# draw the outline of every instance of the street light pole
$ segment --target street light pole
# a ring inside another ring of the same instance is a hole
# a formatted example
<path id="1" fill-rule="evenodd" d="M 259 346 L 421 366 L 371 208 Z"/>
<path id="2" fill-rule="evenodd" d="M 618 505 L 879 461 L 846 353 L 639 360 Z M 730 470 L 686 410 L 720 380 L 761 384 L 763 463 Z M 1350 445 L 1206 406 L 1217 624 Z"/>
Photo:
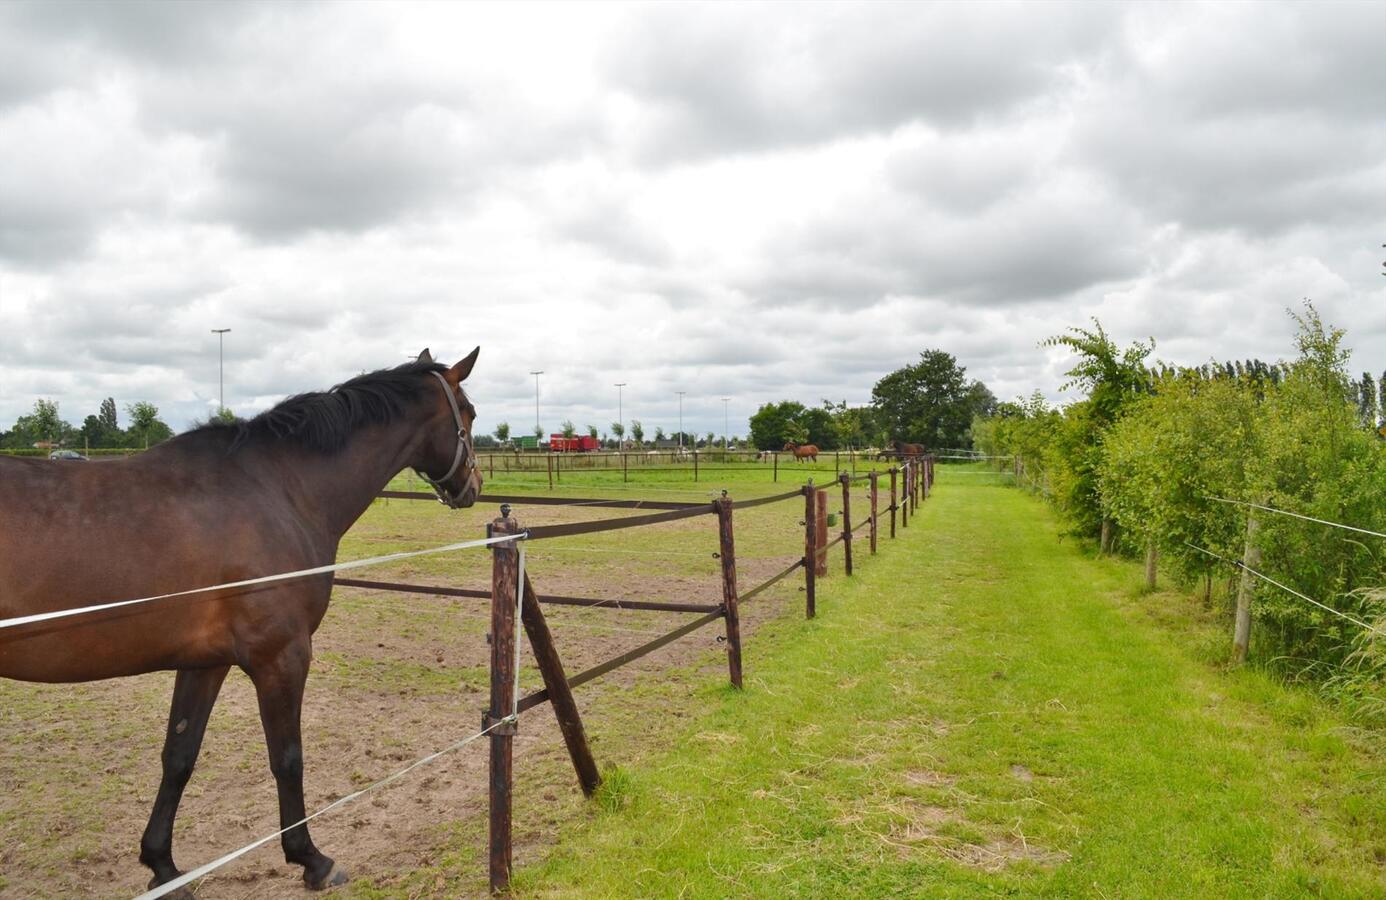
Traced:
<path id="1" fill-rule="evenodd" d="M 627 383 L 614 383 L 618 390 L 618 424 L 621 426 L 622 434 L 618 435 L 618 449 L 621 449 L 624 443 L 624 433 L 623 410 L 622 400 L 623 388 Z"/>
<path id="2" fill-rule="evenodd" d="M 723 445 L 724 451 L 729 450 L 728 431 L 728 403 L 730 398 L 726 397 L 721 398 L 724 405 L 724 433 L 723 437 L 724 441 Z"/>
<path id="3" fill-rule="evenodd" d="M 679 398 L 679 448 L 683 449 L 683 430 L 682 407 L 683 397 L 686 392 L 682 391 L 677 391 L 676 393 Z"/>
<path id="4" fill-rule="evenodd" d="M 224 398 L 224 334 L 232 329 L 226 328 L 221 329 L 211 329 L 212 333 L 218 334 L 219 340 L 219 414 L 224 414 L 225 409 Z"/>
<path id="5" fill-rule="evenodd" d="M 544 370 L 530 371 L 530 374 L 535 375 L 535 395 L 536 417 L 536 439 L 542 438 L 539 414 L 539 375 L 543 374 Z"/>

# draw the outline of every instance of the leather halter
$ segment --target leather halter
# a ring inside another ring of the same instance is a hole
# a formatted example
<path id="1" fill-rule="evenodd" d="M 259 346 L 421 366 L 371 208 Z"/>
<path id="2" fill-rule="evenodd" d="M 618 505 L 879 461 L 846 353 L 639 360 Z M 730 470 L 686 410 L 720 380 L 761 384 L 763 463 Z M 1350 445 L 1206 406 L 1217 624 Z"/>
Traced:
<path id="1" fill-rule="evenodd" d="M 457 446 L 452 463 L 447 472 L 435 480 L 416 467 L 415 472 L 425 481 L 432 486 L 440 502 L 451 508 L 456 508 L 456 503 L 461 495 L 449 497 L 444 484 L 458 469 L 465 457 L 468 464 L 463 477 L 464 487 L 476 468 L 475 454 L 469 451 L 466 440 L 466 429 L 456 394 L 440 373 L 435 371 L 430 372 L 441 384 L 449 403 L 457 428 Z"/>

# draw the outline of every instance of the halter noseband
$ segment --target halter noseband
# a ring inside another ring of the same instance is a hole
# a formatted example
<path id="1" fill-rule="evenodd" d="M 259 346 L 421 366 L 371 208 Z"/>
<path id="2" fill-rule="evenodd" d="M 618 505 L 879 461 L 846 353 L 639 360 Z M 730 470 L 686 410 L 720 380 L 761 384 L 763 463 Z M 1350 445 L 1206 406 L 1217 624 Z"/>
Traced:
<path id="1" fill-rule="evenodd" d="M 461 412 L 455 393 L 440 373 L 434 371 L 430 372 L 442 385 L 457 426 L 457 446 L 452 463 L 447 472 L 435 480 L 420 469 L 414 469 L 421 478 L 432 486 L 440 502 L 451 508 L 455 508 L 455 504 L 460 495 L 449 497 L 444 484 L 458 469 L 465 455 L 467 467 L 464 477 L 464 483 L 469 480 L 476 467 L 475 454 L 468 451 L 466 444 L 466 431 Z"/>

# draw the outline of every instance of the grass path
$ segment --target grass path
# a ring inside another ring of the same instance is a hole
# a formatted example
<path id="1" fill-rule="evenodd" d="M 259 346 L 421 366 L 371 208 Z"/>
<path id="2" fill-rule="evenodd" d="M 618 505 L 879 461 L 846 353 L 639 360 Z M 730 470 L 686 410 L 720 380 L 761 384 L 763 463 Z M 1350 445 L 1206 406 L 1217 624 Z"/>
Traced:
<path id="1" fill-rule="evenodd" d="M 1199 650 L 1224 637 L 1198 622 L 1198 607 L 1177 593 L 1140 594 L 1135 565 L 1095 558 L 1057 537 L 1052 517 L 1041 504 L 1011 489 L 954 479 L 943 473 L 936 493 L 894 547 L 862 562 L 851 582 L 836 573 L 824 584 L 818 620 L 786 623 L 747 648 L 747 691 L 713 691 L 693 722 L 650 724 L 668 733 L 669 745 L 612 777 L 605 801 L 580 814 L 545 860 L 520 866 L 514 885 L 519 896 L 771 897 L 1048 895 L 1110 897 L 1229 896 L 1380 896 L 1386 889 L 1386 765 L 1371 736 L 1347 730 L 1318 700 L 1250 671 L 1224 672 Z"/>

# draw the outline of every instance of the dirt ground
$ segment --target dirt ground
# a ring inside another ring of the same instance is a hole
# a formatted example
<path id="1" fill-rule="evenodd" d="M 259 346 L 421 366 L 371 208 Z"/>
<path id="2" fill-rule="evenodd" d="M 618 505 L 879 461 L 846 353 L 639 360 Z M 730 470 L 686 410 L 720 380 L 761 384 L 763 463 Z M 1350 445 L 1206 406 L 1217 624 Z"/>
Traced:
<path id="1" fill-rule="evenodd" d="M 0 897 L 130 897 L 144 889 L 150 873 L 137 860 L 139 842 L 159 779 L 159 750 L 174 676 L 170 672 L 105 682 L 57 686 L 0 682 Z M 398 594 L 339 587 L 315 643 L 303 724 L 308 809 L 312 811 L 478 729 L 488 690 L 488 601 Z M 408 888 L 411 895 L 473 893 L 485 884 L 486 747 L 483 739 L 317 821 L 311 826 L 315 843 L 349 870 L 357 887 L 400 885 L 415 868 L 447 859 L 471 878 Z M 532 545 L 527 555 L 529 572 L 539 592 L 713 603 L 721 600 L 714 516 Z M 277 807 L 252 686 L 237 670 L 226 681 L 177 819 L 174 850 L 179 866 L 188 870 L 277 829 Z M 694 666 L 686 696 L 726 683 L 721 625 L 716 623 L 576 691 L 601 765 L 620 753 L 602 737 L 626 716 L 672 720 L 681 715 L 677 703 L 640 698 L 637 687 L 673 666 Z M 580 797 L 548 705 L 524 714 L 516 744 L 517 800 L 516 863 L 535 857 L 555 837 L 548 825 Z M 351 559 L 477 536 L 494 506 L 452 514 L 435 505 L 397 501 L 375 505 L 344 540 L 340 559 Z M 569 676 L 688 621 L 685 614 L 544 607 Z M 739 581 L 744 592 L 800 555 L 802 504 L 792 500 L 745 511 L 737 520 Z M 300 869 L 284 864 L 276 841 L 223 868 L 200 885 L 196 896 L 208 898 L 301 898 Z M 473 550 L 467 556 L 428 557 L 350 573 L 353 577 L 478 587 L 489 586 L 490 556 Z M 803 604 L 797 574 L 743 609 L 745 643 L 752 658 L 757 629 Z M 575 521 L 626 513 L 586 508 L 536 506 L 518 510 L 523 525 Z M 521 673 L 524 691 L 542 685 L 526 647 Z"/>

